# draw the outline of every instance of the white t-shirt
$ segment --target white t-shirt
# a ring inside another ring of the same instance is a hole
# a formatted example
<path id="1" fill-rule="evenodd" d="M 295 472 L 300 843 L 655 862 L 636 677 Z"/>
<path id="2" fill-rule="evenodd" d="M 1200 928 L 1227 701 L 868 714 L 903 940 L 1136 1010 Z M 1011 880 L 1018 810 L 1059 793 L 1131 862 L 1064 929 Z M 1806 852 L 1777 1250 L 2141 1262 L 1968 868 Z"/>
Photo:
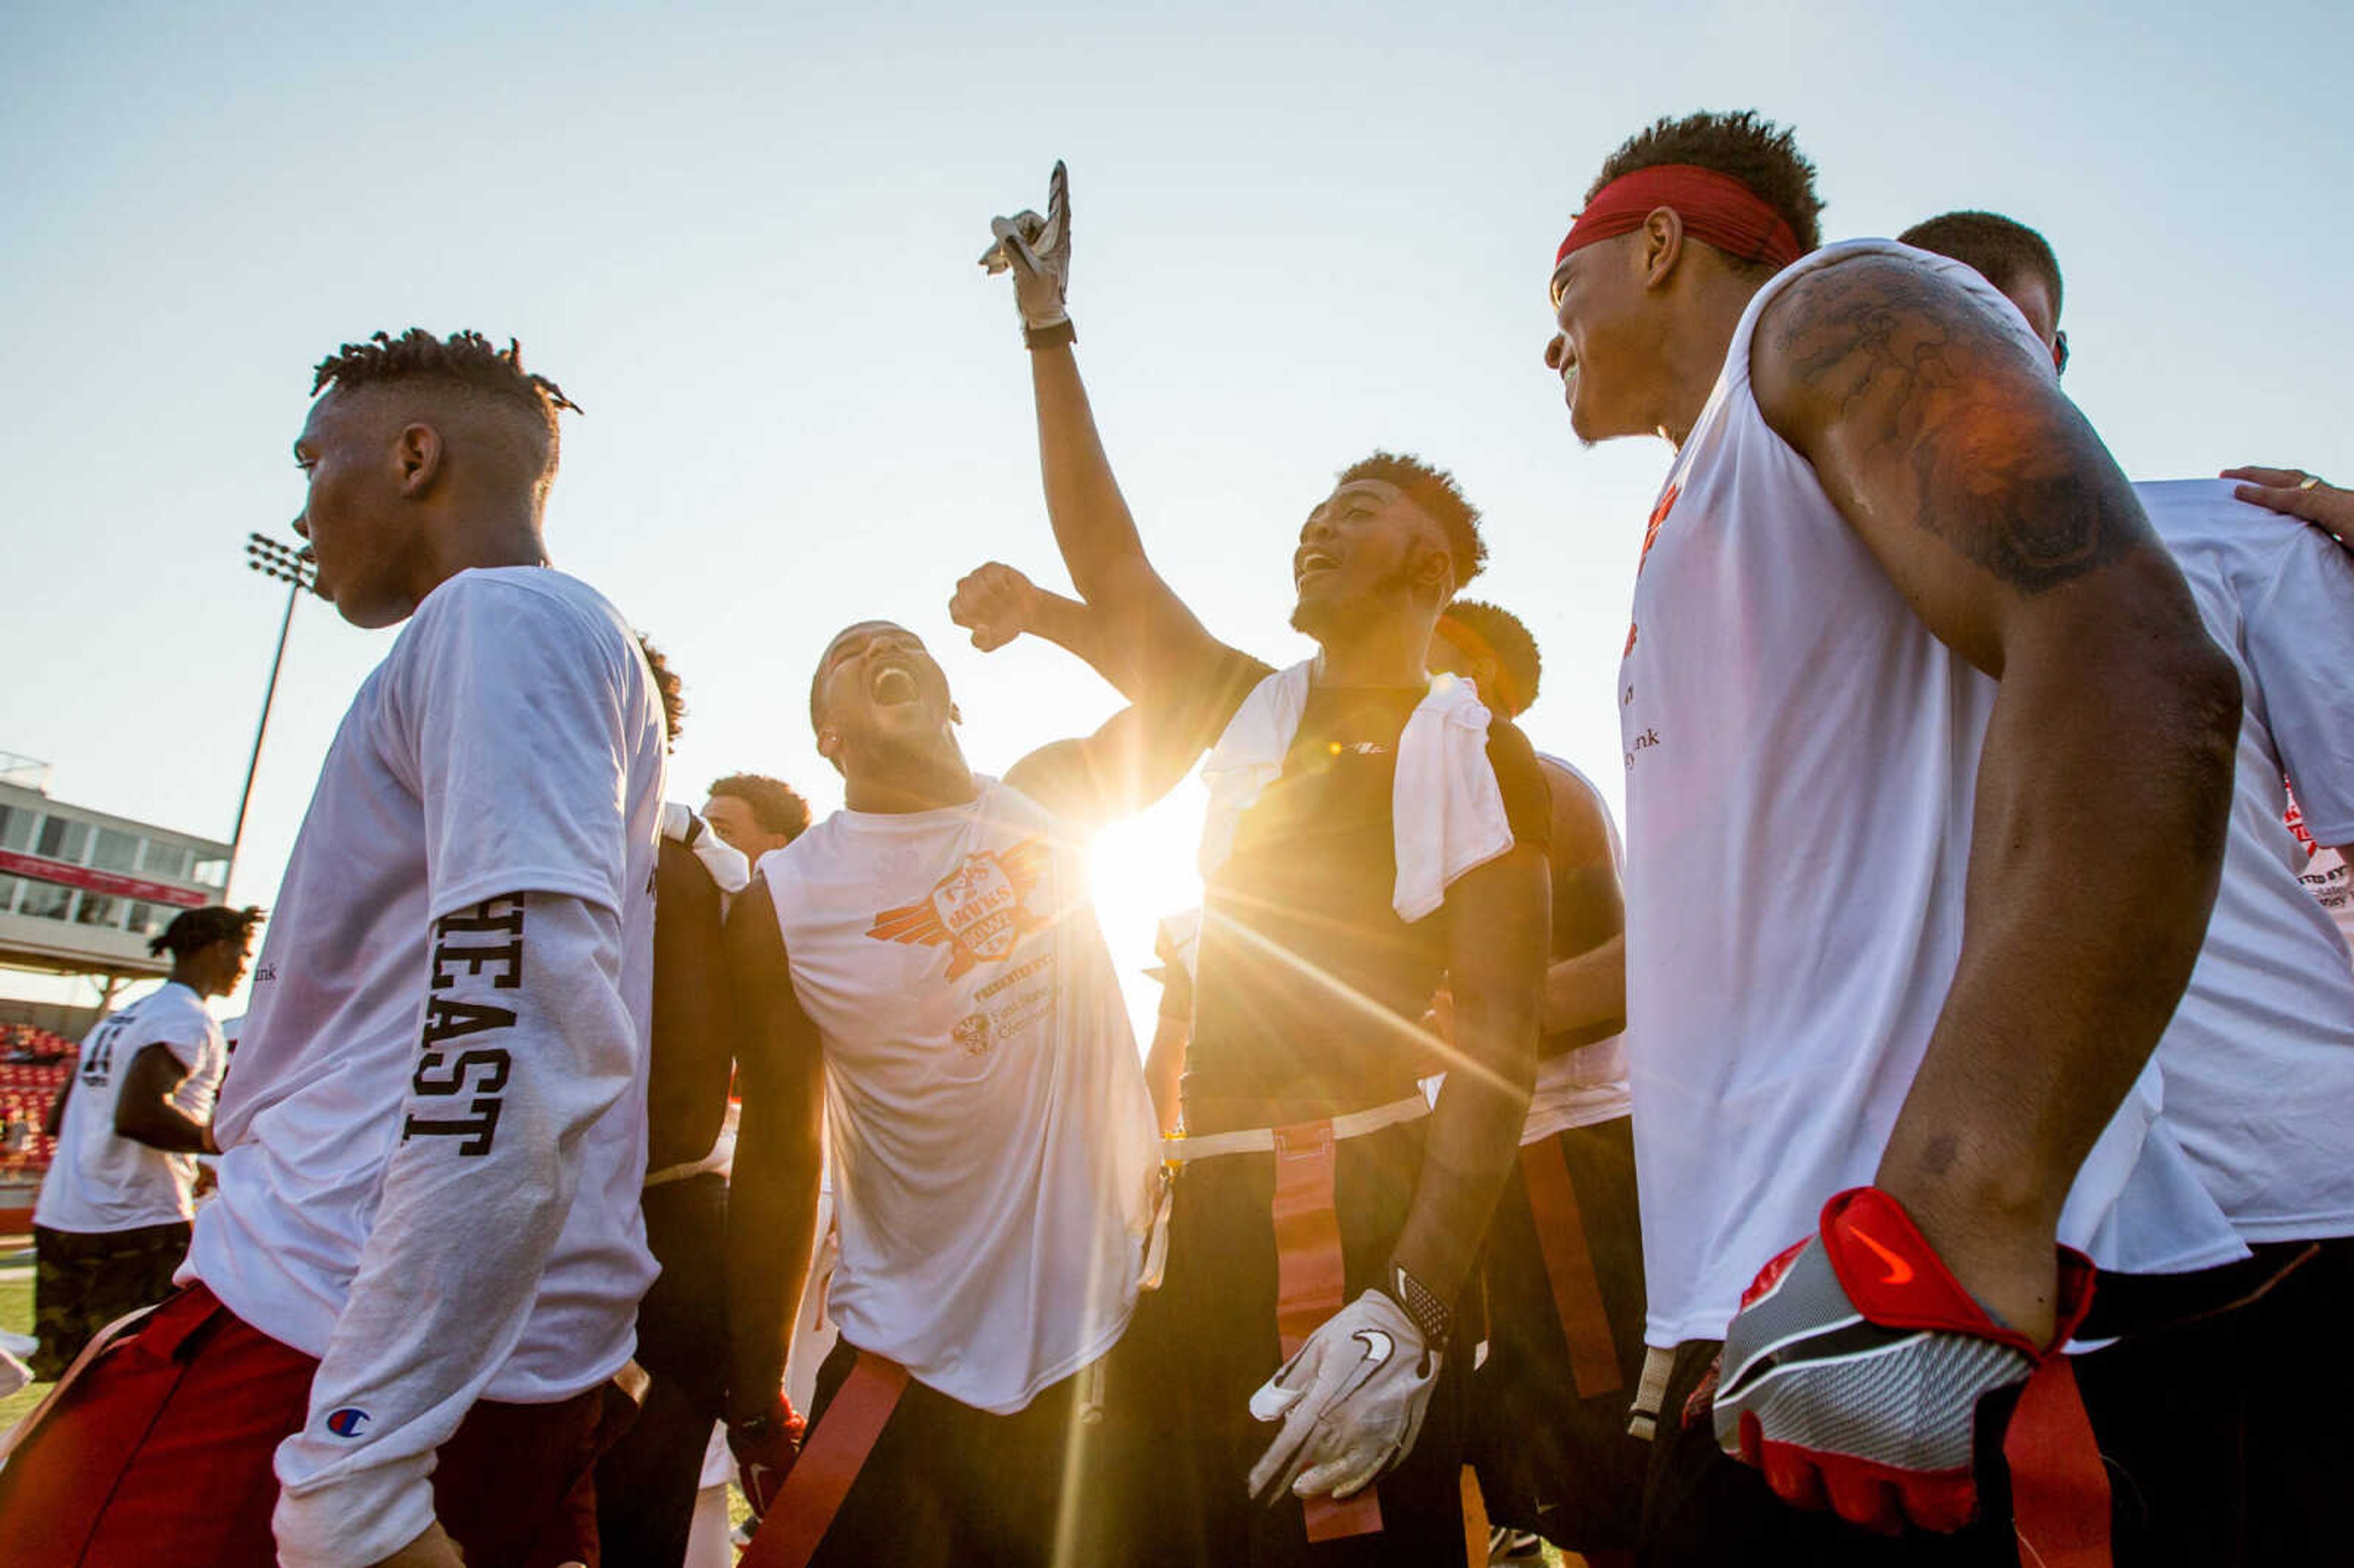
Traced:
<path id="1" fill-rule="evenodd" d="M 1624 1032 L 1540 1060 L 1521 1141 L 1523 1146 L 1578 1127 L 1591 1126 L 1631 1113 L 1631 1095 L 1628 1081 Z M 1614 865 L 1623 877 L 1626 859 L 1617 828 L 1598 791 L 1581 771 L 1561 758 L 1540 752 L 1539 761 L 1567 773 L 1593 798 L 1607 832 Z"/>
<path id="2" fill-rule="evenodd" d="M 45 1228 L 76 1234 L 109 1233 L 189 1220 L 197 1165 L 196 1154 L 164 1151 L 116 1133 L 114 1126 L 122 1081 L 133 1060 L 149 1045 L 164 1045 L 189 1073 L 170 1097 L 181 1111 L 200 1124 L 209 1118 L 227 1058 L 222 1034 L 196 992 L 186 984 L 167 982 L 162 989 L 101 1021 L 83 1041 L 53 1160 L 42 1183 L 33 1220 Z"/>
<path id="3" fill-rule="evenodd" d="M 2299 878 L 2349 945 L 2349 959 L 2354 959 L 2354 872 L 2337 847 L 2322 844 L 2310 836 L 2292 788 L 2284 819 L 2307 856 Z"/>
<path id="4" fill-rule="evenodd" d="M 2042 354 L 2013 308 L 1968 268 L 1882 240 L 1827 246 L 1776 275 L 1746 307 L 1711 397 L 1662 487 L 1638 570 L 1628 642 L 1617 684 L 1628 779 L 1628 982 L 1638 1168 L 1652 1344 L 1720 1339 L 1758 1268 L 1817 1228 L 1821 1203 L 1838 1192 L 1871 1181 L 1948 991 L 1960 951 L 1977 769 L 1998 686 L 1931 635 L 1832 503 L 1809 463 L 1768 427 L 1749 387 L 1751 334 L 1766 305 L 1796 276 L 1859 254 L 1900 255 L 1939 271 L 2018 327 L 2022 354 Z M 2156 1272 L 2226 1260 L 2243 1249 L 2168 1139 L 2149 1136 L 2164 1089 L 2153 1065 L 2084 1165 L 2062 1223 L 2062 1236 L 2108 1266 Z M 2157 1193 L 2183 1211 L 2125 1229 L 2105 1222 L 2129 1186 Z"/>
<path id="5" fill-rule="evenodd" d="M 1085 853 L 1043 809 L 1007 785 L 985 779 L 969 805 L 901 815 L 841 810 L 760 863 L 776 906 L 796 992 L 822 1037 L 839 1255 L 827 1308 L 848 1342 L 902 1363 L 924 1384 L 980 1410 L 1006 1414 L 1101 1355 L 1116 1341 L 1133 1308 L 1157 1164 L 1157 1130 L 1128 1017 L 1090 902 Z"/>
<path id="6" fill-rule="evenodd" d="M 244 1320 L 306 1354 L 323 1355 L 374 1225 L 381 1181 L 402 1134 L 440 920 L 514 891 L 568 895 L 620 916 L 620 951 L 596 956 L 635 1037 L 635 1087 L 602 1113 L 581 1140 L 578 1187 L 520 1340 L 483 1395 L 524 1404 L 561 1399 L 604 1382 L 631 1355 L 636 1304 L 656 1272 L 640 1220 L 655 856 L 663 765 L 660 709 L 633 637 L 617 611 L 585 583 L 546 567 L 463 571 L 429 593 L 355 699 L 326 756 L 258 959 L 245 1033 L 219 1107 L 219 1195 L 197 1219 L 189 1269 Z M 451 1097 L 451 1134 L 468 1146 L 462 1095 Z"/>
<path id="7" fill-rule="evenodd" d="M 2287 824 L 2284 775 L 2294 781 L 2309 833 L 2322 845 L 2354 842 L 2354 567 L 2336 542 L 2306 524 L 2234 499 L 2229 481 L 2202 480 L 2137 484 L 2136 491 L 2158 534 L 2179 563 L 2210 632 L 2235 662 L 2243 695 L 2233 803 L 2221 880 L 2200 959 L 2158 1051 L 2166 1084 L 2163 1114 L 2222 1209 L 2250 1241 L 2307 1240 L 2354 1234 L 2354 974 L 2344 938 L 2300 880 L 2314 865 Z"/>

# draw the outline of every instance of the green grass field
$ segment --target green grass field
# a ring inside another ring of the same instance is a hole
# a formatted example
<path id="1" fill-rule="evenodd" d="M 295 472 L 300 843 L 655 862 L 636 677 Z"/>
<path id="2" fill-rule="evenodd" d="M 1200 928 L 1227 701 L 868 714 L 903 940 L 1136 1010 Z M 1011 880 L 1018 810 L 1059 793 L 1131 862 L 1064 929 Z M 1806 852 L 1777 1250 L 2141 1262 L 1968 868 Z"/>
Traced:
<path id="1" fill-rule="evenodd" d="M 0 1274 L 0 1329 L 28 1335 L 33 1330 L 33 1278 L 29 1267 Z M 37 1383 L 5 1399 L 0 1399 L 0 1431 L 5 1430 L 37 1404 L 51 1385 Z"/>

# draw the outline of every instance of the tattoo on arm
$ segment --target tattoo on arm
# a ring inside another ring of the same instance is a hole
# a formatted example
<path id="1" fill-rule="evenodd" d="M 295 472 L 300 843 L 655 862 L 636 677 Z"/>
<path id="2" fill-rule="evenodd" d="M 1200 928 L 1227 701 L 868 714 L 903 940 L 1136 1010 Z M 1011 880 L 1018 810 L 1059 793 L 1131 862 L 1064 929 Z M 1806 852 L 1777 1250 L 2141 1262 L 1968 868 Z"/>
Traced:
<path id="1" fill-rule="evenodd" d="M 1804 452 L 1842 457 L 1872 483 L 1865 504 L 1911 504 L 1914 523 L 2020 595 L 2034 596 L 2102 567 L 2151 542 L 2141 511 L 2096 434 L 2059 389 L 2028 342 L 1989 304 L 1935 270 L 1892 258 L 1864 257 L 1828 266 L 1796 281 L 1769 306 L 1760 330 L 1767 350 L 1758 387 L 1770 420 Z M 1824 479 L 1850 514 L 1833 471 Z"/>

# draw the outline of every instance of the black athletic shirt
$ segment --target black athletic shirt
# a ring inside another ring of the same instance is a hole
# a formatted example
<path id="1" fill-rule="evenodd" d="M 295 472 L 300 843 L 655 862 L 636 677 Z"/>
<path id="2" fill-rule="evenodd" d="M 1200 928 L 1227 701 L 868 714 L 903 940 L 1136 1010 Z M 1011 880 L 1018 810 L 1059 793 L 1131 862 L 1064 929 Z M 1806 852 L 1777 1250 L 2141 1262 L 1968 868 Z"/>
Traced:
<path id="1" fill-rule="evenodd" d="M 1396 744 L 1421 695 L 1411 689 L 1312 687 L 1282 772 L 1241 820 L 1230 856 L 1205 889 L 1205 916 L 1198 953 L 1193 1024 L 1182 1086 L 1187 1129 L 1194 1134 L 1263 1124 L 1271 1111 L 1287 1118 L 1372 1107 L 1411 1095 L 1432 1057 L 1419 1026 L 1446 972 L 1446 934 L 1442 910 L 1409 926 L 1394 912 L 1394 837 L 1391 809 Z M 1507 719 L 1491 719 L 1488 749 L 1517 842 L 1546 847 L 1550 826 L 1550 793 L 1527 739 Z M 1239 654 L 1235 678 L 1218 689 L 1246 694 L 1269 669 Z M 1230 718 L 1241 697 L 1219 705 Z"/>

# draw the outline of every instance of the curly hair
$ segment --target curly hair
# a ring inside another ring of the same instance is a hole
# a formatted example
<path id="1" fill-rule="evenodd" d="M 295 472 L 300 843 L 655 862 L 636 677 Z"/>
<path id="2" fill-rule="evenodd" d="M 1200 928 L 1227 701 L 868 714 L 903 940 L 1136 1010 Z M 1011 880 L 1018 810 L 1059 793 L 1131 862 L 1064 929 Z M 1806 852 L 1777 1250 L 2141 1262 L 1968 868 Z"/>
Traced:
<path id="1" fill-rule="evenodd" d="M 2052 246 L 2040 232 L 2006 216 L 1980 210 L 1959 210 L 1924 220 L 1898 235 L 1900 242 L 1948 257 L 1973 268 L 1999 291 L 2009 294 L 2023 277 L 2039 278 L 2047 287 L 2055 322 L 2062 302 L 2062 271 Z"/>
<path id="2" fill-rule="evenodd" d="M 1534 703 L 1541 681 L 1542 658 L 1532 633 L 1518 617 L 1499 606 L 1485 601 L 1457 599 L 1448 606 L 1441 622 L 1442 635 L 1449 620 L 1469 631 L 1494 656 L 1511 683 L 1517 704 L 1510 716 L 1516 716 Z"/>
<path id="3" fill-rule="evenodd" d="M 713 798 L 725 796 L 739 800 L 750 809 L 757 823 L 765 832 L 796 839 L 809 826 L 811 812 L 806 800 L 784 781 L 767 776 L 739 772 L 721 778 L 710 786 L 706 795 Z"/>
<path id="4" fill-rule="evenodd" d="M 683 696 L 683 681 L 660 650 L 645 633 L 639 632 L 637 641 L 651 672 L 654 686 L 661 697 L 665 732 L 666 750 L 674 747 L 688 709 Z"/>
<path id="5" fill-rule="evenodd" d="M 1458 590 L 1482 571 L 1489 553 L 1480 531 L 1480 511 L 1470 503 L 1452 473 L 1430 465 L 1416 456 L 1378 450 L 1341 471 L 1336 483 L 1342 484 L 1369 478 L 1395 485 L 1422 510 L 1439 523 L 1447 536 Z"/>
<path id="6" fill-rule="evenodd" d="M 172 920 L 162 934 L 150 940 L 147 950 L 155 957 L 170 953 L 176 960 L 220 941 L 235 939 L 243 944 L 265 917 L 260 906 L 231 907 L 219 905 L 184 910 Z"/>
<path id="7" fill-rule="evenodd" d="M 314 367 L 313 396 L 333 388 L 357 388 L 404 382 L 430 382 L 479 393 L 530 417 L 546 438 L 546 471 L 552 475 L 559 448 L 558 410 L 584 411 L 551 378 L 525 370 L 516 339 L 501 350 L 478 332 L 461 331 L 440 339 L 424 329 L 412 326 L 397 339 L 379 330 L 366 343 L 346 344 Z"/>
<path id="8" fill-rule="evenodd" d="M 1588 203 L 1609 183 L 1637 170 L 1670 164 L 1687 164 L 1709 169 L 1739 180 L 1786 220 L 1804 252 L 1821 245 L 1820 217 L 1824 205 L 1815 188 L 1816 170 L 1797 146 L 1792 132 L 1750 111 L 1702 111 L 1680 117 L 1662 117 L 1612 152 L 1585 194 Z M 1730 260 L 1737 266 L 1769 266 Z"/>

